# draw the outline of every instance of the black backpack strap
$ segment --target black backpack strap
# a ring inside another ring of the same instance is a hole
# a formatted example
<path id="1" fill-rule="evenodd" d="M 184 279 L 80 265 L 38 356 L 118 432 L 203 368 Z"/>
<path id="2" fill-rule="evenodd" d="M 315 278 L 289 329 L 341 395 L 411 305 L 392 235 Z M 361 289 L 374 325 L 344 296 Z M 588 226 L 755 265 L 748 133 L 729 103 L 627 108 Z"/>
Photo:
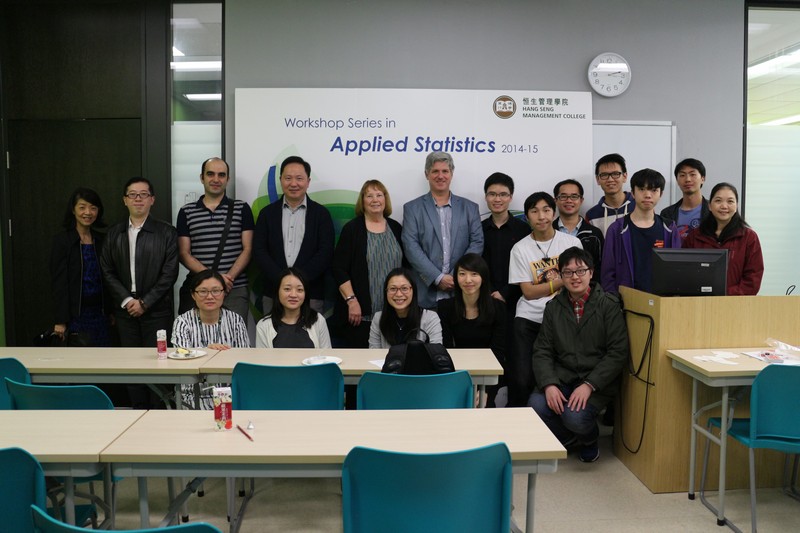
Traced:
<path id="1" fill-rule="evenodd" d="M 224 249 L 232 221 L 235 203 L 231 198 L 227 197 L 227 202 L 228 210 L 225 224 L 211 269 L 216 272 L 218 269 L 222 253 Z"/>

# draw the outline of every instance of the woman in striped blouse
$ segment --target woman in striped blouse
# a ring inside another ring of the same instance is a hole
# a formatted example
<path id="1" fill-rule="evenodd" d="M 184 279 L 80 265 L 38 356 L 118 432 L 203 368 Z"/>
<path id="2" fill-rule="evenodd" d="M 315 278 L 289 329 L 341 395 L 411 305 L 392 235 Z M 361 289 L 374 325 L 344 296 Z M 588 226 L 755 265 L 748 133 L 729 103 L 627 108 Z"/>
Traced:
<path id="1" fill-rule="evenodd" d="M 195 303 L 194 308 L 178 316 L 173 323 L 172 346 L 184 348 L 208 348 L 214 350 L 225 350 L 232 348 L 249 347 L 249 339 L 245 323 L 240 315 L 222 307 L 225 294 L 224 280 L 220 274 L 211 270 L 205 270 L 194 274 L 191 284 L 191 295 Z"/>

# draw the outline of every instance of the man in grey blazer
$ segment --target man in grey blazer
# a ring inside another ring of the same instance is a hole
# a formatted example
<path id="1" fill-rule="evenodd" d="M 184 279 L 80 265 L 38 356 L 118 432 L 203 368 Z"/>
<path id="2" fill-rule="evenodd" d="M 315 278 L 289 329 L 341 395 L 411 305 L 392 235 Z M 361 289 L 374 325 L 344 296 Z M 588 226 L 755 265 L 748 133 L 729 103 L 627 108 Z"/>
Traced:
<path id="1" fill-rule="evenodd" d="M 434 309 L 438 300 L 451 297 L 454 284 L 452 266 L 466 253 L 483 253 L 483 233 L 477 203 L 450 193 L 450 184 L 453 176 L 454 164 L 450 154 L 443 152 L 432 152 L 426 157 L 425 174 L 430 191 L 404 205 L 402 238 L 405 254 L 418 278 L 418 300 L 421 307 Z"/>

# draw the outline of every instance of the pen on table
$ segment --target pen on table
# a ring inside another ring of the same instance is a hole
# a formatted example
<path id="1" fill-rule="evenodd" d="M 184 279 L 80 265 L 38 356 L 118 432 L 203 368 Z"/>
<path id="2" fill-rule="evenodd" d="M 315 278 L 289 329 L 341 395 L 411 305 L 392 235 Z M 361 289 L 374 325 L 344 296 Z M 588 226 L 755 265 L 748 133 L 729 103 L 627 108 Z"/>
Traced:
<path id="1" fill-rule="evenodd" d="M 254 442 L 254 440 L 241 426 L 237 424 L 236 428 L 252 442 Z"/>

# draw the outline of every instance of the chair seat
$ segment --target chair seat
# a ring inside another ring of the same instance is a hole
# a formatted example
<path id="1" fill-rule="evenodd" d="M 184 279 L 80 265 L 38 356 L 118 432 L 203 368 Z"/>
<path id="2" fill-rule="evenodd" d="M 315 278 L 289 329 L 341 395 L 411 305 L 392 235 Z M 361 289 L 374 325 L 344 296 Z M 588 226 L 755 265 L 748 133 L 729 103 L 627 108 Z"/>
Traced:
<path id="1" fill-rule="evenodd" d="M 734 418 L 729 429 L 728 435 L 748 447 L 759 449 L 763 448 L 770 449 L 774 449 L 786 453 L 800 453 L 800 439 L 795 439 L 775 436 L 770 438 L 762 435 L 755 442 L 750 435 L 750 419 Z M 714 427 L 719 428 L 721 425 L 721 417 L 711 417 L 708 422 L 709 427 Z"/>

